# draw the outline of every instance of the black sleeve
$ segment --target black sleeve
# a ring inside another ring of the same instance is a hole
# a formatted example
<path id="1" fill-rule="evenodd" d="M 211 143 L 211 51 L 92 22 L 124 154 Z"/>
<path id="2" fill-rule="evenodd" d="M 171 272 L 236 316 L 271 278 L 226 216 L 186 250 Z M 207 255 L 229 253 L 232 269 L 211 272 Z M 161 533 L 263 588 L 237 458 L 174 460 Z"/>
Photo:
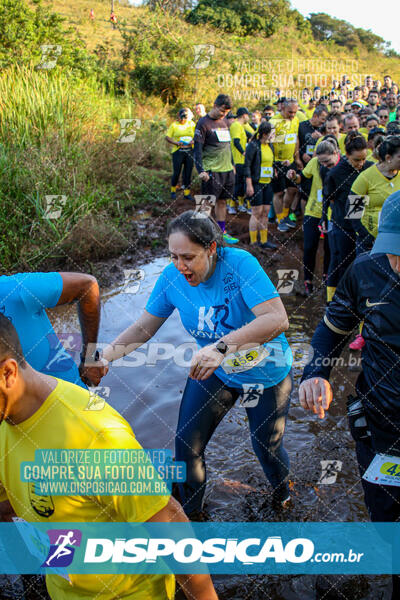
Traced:
<path id="1" fill-rule="evenodd" d="M 250 142 L 246 148 L 245 154 L 244 173 L 245 177 L 247 178 L 251 178 L 251 165 L 253 161 L 257 148 L 256 149 L 256 145 L 257 144 Z"/>
<path id="2" fill-rule="evenodd" d="M 195 165 L 198 172 L 199 173 L 203 172 L 204 170 L 202 162 L 202 152 L 203 146 L 201 142 L 195 141 L 194 144 L 193 156 Z"/>
<path id="3" fill-rule="evenodd" d="M 358 303 L 360 276 L 357 272 L 356 264 L 352 263 L 348 268 L 339 283 L 334 296 L 327 309 L 324 318 L 325 324 L 333 331 L 342 335 L 349 335 L 364 317 L 359 310 Z"/>
<path id="4" fill-rule="evenodd" d="M 195 130 L 194 137 L 194 146 L 193 155 L 195 166 L 199 174 L 204 171 L 202 160 L 203 148 L 205 140 L 205 128 L 197 123 Z"/>
<path id="5" fill-rule="evenodd" d="M 233 143 L 236 149 L 242 154 L 244 153 L 244 149 L 242 147 L 240 143 L 240 138 L 234 138 L 233 141 Z"/>
<path id="6" fill-rule="evenodd" d="M 353 263 L 348 268 L 337 288 L 334 296 L 326 311 L 324 318 L 319 324 L 314 334 L 311 344 L 314 352 L 312 360 L 304 369 L 302 380 L 317 376 L 328 379 L 333 365 L 332 358 L 337 358 L 341 353 L 351 333 L 363 318 L 358 309 L 358 279 L 355 267 Z"/>
<path id="7" fill-rule="evenodd" d="M 328 221 L 327 213 L 330 206 L 331 201 L 334 201 L 335 183 L 333 178 L 329 172 L 324 180 L 322 194 L 323 199 L 322 210 L 322 218 L 324 221 Z"/>
<path id="8" fill-rule="evenodd" d="M 247 130 L 245 130 L 246 135 L 247 139 L 248 142 L 252 137 L 253 137 L 254 133 L 252 133 Z"/>
<path id="9" fill-rule="evenodd" d="M 327 326 L 323 319 L 318 325 L 311 342 L 313 351 L 313 355 L 311 360 L 304 369 L 301 381 L 314 377 L 320 377 L 329 380 L 330 373 L 334 362 L 332 359 L 339 357 L 349 336 L 342 335 L 335 332 Z"/>

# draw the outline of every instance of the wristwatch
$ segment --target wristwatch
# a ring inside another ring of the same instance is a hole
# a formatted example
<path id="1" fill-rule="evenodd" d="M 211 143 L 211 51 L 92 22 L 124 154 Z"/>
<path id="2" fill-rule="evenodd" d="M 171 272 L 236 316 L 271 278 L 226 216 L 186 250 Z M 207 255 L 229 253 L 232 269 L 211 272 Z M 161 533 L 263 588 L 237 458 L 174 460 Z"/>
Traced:
<path id="1" fill-rule="evenodd" d="M 222 340 L 220 340 L 215 346 L 216 350 L 220 353 L 224 355 L 227 353 L 228 349 L 228 345 Z"/>

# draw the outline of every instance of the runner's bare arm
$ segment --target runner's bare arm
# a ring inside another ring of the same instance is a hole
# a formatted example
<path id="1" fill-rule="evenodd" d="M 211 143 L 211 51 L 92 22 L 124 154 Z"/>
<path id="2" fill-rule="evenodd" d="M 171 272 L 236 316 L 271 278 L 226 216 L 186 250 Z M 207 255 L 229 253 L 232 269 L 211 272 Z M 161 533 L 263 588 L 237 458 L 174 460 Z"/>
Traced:
<path id="1" fill-rule="evenodd" d="M 11 521 L 12 521 L 12 517 L 15 517 L 16 515 L 9 501 L 5 499 L 5 501 L 0 502 L 0 522 Z"/>
<path id="2" fill-rule="evenodd" d="M 253 347 L 256 345 L 261 344 L 273 339 L 288 329 L 289 325 L 287 314 L 281 299 L 277 297 L 261 303 L 255 306 L 251 309 L 256 318 L 246 325 L 220 338 L 229 346 L 234 346 L 233 351 Z"/>
<path id="3" fill-rule="evenodd" d="M 100 318 L 100 293 L 98 284 L 96 278 L 88 274 L 82 273 L 78 273 L 60 272 L 63 282 L 63 289 L 57 305 L 61 305 L 76 302 L 82 335 L 82 350 L 81 355 L 85 356 L 89 343 L 91 348 L 95 349 L 97 343 Z M 80 370 L 81 377 L 85 384 L 90 385 L 91 381 L 90 367 L 86 367 L 81 363 Z M 103 367 L 97 366 L 96 371 L 100 370 L 104 376 L 107 370 L 103 370 Z"/>
<path id="4" fill-rule="evenodd" d="M 186 597 L 191 600 L 218 600 L 210 575 L 206 574 L 192 574 L 190 575 L 176 575 L 177 580 L 184 592 Z M 189 522 L 180 504 L 171 496 L 167 505 L 160 511 L 151 517 L 148 522 Z"/>
<path id="5" fill-rule="evenodd" d="M 76 301 L 78 305 L 78 315 L 82 331 L 83 343 L 83 349 L 85 349 L 89 343 L 96 345 L 100 320 L 100 296 L 99 287 L 96 278 L 88 274 L 60 272 L 63 282 L 63 289 L 57 305 L 69 304 Z"/>
<path id="6" fill-rule="evenodd" d="M 140 318 L 124 331 L 104 349 L 103 356 L 107 361 L 111 362 L 129 354 L 153 337 L 158 330 L 166 320 L 166 318 L 157 317 L 144 310 Z"/>

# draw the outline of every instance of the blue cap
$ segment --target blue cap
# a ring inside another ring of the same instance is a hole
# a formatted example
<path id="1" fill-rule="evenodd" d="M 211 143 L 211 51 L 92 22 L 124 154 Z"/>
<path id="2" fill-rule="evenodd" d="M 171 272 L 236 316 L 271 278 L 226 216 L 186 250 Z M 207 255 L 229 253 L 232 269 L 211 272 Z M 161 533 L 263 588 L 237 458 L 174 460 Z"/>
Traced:
<path id="1" fill-rule="evenodd" d="M 383 205 L 379 221 L 377 238 L 371 251 L 371 254 L 382 253 L 391 254 L 400 256 L 400 191 L 396 191 L 387 198 Z"/>

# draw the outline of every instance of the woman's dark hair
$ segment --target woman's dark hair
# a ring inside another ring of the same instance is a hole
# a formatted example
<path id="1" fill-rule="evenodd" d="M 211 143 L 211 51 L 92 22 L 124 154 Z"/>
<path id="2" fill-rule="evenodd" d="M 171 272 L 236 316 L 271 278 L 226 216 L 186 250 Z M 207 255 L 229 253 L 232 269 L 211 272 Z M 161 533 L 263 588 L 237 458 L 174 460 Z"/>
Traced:
<path id="1" fill-rule="evenodd" d="M 386 133 L 389 135 L 399 135 L 400 133 L 400 123 L 398 120 L 394 120 L 394 121 L 388 123 L 388 124 L 386 128 Z"/>
<path id="2" fill-rule="evenodd" d="M 187 108 L 183 108 L 179 110 L 178 115 L 178 119 L 188 118 L 188 110 Z"/>
<path id="3" fill-rule="evenodd" d="M 211 216 L 208 216 L 206 212 L 189 210 L 179 215 L 168 224 L 167 231 L 167 236 L 179 232 L 184 234 L 192 242 L 200 245 L 207 249 L 215 240 L 217 243 L 217 247 L 224 247 L 225 245 L 222 232 L 219 226 Z"/>
<path id="4" fill-rule="evenodd" d="M 272 130 L 272 126 L 270 122 L 268 121 L 265 121 L 261 122 L 257 130 L 251 139 L 256 140 L 260 140 L 263 135 L 268 135 L 270 134 Z"/>
<path id="5" fill-rule="evenodd" d="M 358 132 L 351 132 L 346 135 L 345 144 L 346 154 L 351 154 L 352 152 L 367 149 L 367 142 L 364 136 Z"/>
<path id="6" fill-rule="evenodd" d="M 384 161 L 387 155 L 393 156 L 397 152 L 400 150 L 400 135 L 390 135 L 392 136 L 387 136 L 379 146 L 378 151 L 379 158 Z"/>

